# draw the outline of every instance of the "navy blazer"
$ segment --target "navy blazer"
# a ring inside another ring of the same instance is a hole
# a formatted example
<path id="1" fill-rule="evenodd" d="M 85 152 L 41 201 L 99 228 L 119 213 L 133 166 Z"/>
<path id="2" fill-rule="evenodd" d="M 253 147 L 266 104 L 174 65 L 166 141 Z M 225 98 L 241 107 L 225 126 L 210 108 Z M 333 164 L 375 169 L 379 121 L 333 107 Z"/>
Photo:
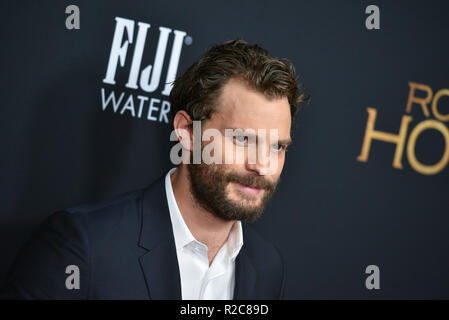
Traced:
<path id="1" fill-rule="evenodd" d="M 19 254 L 8 276 L 6 284 L 0 292 L 0 297 L 14 299 L 181 299 L 181 283 L 173 232 L 171 224 L 165 189 L 165 174 L 148 187 L 115 197 L 106 201 L 78 206 L 54 213 L 47 219 Z M 254 229 L 244 223 L 243 228 L 244 244 L 236 259 L 236 271 L 234 299 L 282 299 L 284 290 L 284 266 L 278 250 L 271 244 L 260 237 Z M 73 264 L 79 268 L 80 289 L 67 289 L 66 280 L 73 272 L 66 273 L 66 267 Z"/>

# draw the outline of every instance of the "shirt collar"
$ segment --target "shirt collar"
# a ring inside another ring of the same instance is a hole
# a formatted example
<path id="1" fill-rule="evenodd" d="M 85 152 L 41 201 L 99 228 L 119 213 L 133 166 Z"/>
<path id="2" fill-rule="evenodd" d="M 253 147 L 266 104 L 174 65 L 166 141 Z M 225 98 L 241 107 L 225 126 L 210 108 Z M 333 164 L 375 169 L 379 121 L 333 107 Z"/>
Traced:
<path id="1" fill-rule="evenodd" d="M 169 170 L 165 178 L 165 184 L 166 194 L 175 240 L 175 245 L 177 250 L 181 249 L 192 242 L 198 242 L 192 234 L 186 224 L 178 207 L 174 194 L 170 177 L 172 173 L 177 169 L 175 167 Z M 227 256 L 232 260 L 236 258 L 243 244 L 243 234 L 241 221 L 236 221 L 232 227 L 226 243 Z"/>
<path id="2" fill-rule="evenodd" d="M 233 226 L 228 237 L 227 244 L 226 242 L 227 248 L 227 252 L 230 259 L 233 260 L 236 258 L 241 249 L 243 245 L 243 234 L 241 221 L 236 221 L 233 225 Z"/>
<path id="3" fill-rule="evenodd" d="M 177 169 L 175 168 L 170 169 L 165 178 L 165 183 L 166 193 L 170 215 L 171 220 L 174 234 L 176 249 L 178 250 L 182 248 L 191 242 L 196 240 L 190 231 L 185 222 L 181 214 L 175 198 L 170 177 L 172 173 Z"/>

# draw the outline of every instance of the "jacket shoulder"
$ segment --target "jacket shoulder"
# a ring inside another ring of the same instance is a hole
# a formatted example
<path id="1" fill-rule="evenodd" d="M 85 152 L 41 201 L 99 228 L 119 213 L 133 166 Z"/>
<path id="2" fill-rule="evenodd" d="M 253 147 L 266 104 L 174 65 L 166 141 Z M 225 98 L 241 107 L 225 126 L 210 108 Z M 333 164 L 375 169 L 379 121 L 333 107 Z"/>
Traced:
<path id="1" fill-rule="evenodd" d="M 127 192 L 101 200 L 88 202 L 67 208 L 63 211 L 70 213 L 89 213 L 113 209 L 113 208 L 124 204 L 130 201 L 136 200 L 140 198 L 143 189 Z"/>

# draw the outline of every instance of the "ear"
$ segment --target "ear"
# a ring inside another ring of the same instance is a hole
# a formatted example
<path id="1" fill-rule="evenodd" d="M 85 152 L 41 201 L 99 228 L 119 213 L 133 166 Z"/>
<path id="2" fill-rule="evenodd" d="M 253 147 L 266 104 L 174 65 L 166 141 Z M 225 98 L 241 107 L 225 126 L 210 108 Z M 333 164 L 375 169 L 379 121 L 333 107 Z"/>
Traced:
<path id="1" fill-rule="evenodd" d="M 176 114 L 173 121 L 174 129 L 178 137 L 178 139 L 184 148 L 190 151 L 193 151 L 193 130 L 192 123 L 193 123 L 191 118 L 185 110 L 179 110 Z"/>

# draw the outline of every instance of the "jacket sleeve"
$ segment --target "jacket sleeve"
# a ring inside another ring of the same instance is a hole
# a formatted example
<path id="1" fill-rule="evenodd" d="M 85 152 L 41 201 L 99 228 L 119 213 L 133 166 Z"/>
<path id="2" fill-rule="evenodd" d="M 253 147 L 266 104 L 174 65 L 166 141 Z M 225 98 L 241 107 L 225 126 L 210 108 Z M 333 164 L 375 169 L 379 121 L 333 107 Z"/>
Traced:
<path id="1" fill-rule="evenodd" d="M 89 268 L 88 232 L 83 213 L 69 213 L 65 211 L 59 211 L 47 218 L 38 230 L 20 251 L 9 273 L 5 286 L 0 289 L 0 298 L 7 299 L 88 299 L 89 284 Z"/>

